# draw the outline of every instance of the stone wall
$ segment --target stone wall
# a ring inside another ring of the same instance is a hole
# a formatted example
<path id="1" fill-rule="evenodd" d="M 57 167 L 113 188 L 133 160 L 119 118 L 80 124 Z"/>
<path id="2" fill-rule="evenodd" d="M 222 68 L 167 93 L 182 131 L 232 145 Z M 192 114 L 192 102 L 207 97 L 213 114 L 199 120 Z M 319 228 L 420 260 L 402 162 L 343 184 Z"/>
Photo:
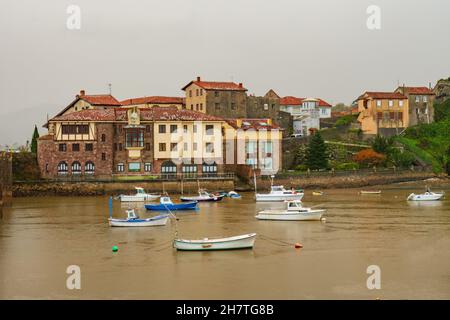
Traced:
<path id="1" fill-rule="evenodd" d="M 12 156 L 14 156 L 10 153 L 1 153 L 0 156 L 0 207 L 10 205 L 12 201 Z"/>

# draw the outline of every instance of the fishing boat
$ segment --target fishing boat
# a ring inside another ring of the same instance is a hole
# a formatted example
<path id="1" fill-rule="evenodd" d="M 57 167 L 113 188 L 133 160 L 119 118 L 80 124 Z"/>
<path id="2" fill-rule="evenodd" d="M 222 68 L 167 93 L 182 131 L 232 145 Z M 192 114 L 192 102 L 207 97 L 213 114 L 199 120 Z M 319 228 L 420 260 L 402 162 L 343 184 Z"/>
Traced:
<path id="1" fill-rule="evenodd" d="M 314 191 L 313 190 L 312 195 L 317 196 L 322 196 L 324 193 L 321 191 Z"/>
<path id="2" fill-rule="evenodd" d="M 255 217 L 260 220 L 272 220 L 295 221 L 312 221 L 321 220 L 323 213 L 327 210 L 323 209 L 315 209 L 303 207 L 300 200 L 294 200 L 290 201 L 286 201 L 286 209 L 282 210 L 264 210 L 259 212 Z"/>
<path id="3" fill-rule="evenodd" d="M 362 195 L 377 195 L 381 194 L 381 190 L 361 190 L 359 193 Z"/>
<path id="4" fill-rule="evenodd" d="M 296 189 L 287 190 L 282 186 L 273 186 L 272 184 L 270 193 L 260 194 L 261 193 L 256 193 L 256 201 L 264 201 L 268 202 L 292 200 L 300 200 L 303 198 L 304 194 L 303 190 L 294 190 Z"/>
<path id="5" fill-rule="evenodd" d="M 154 217 L 142 219 L 137 215 L 134 209 L 130 209 L 126 210 L 127 215 L 127 219 L 116 219 L 112 217 L 112 198 L 110 198 L 109 203 L 109 219 L 108 219 L 110 227 L 140 227 L 161 226 L 166 225 L 169 217 L 168 215 L 159 215 Z"/>
<path id="6" fill-rule="evenodd" d="M 136 191 L 136 194 L 132 195 L 119 195 L 118 198 L 121 202 L 137 202 L 152 201 L 160 197 L 160 195 L 154 194 L 150 194 L 146 193 L 144 189 L 140 187 L 135 187 Z"/>
<path id="7" fill-rule="evenodd" d="M 438 193 L 433 192 L 429 189 L 431 188 L 427 188 L 425 193 L 421 194 L 418 194 L 412 193 L 408 196 L 407 200 L 410 201 L 434 201 L 439 200 L 444 196 L 444 192 Z"/>
<path id="8" fill-rule="evenodd" d="M 175 239 L 173 245 L 177 250 L 196 251 L 223 250 L 242 249 L 253 248 L 256 237 L 256 233 L 255 233 L 241 235 L 223 238 L 216 238 L 212 239 L 206 238 L 197 240 Z"/>
<path id="9" fill-rule="evenodd" d="M 198 196 L 186 196 L 180 197 L 181 202 L 182 201 L 196 201 L 200 202 L 213 201 L 220 201 L 226 196 L 224 195 L 210 193 L 203 189 L 198 190 Z"/>
<path id="10" fill-rule="evenodd" d="M 162 196 L 160 199 L 160 203 L 158 204 L 145 204 L 145 208 L 148 210 L 158 211 L 185 210 L 194 210 L 198 208 L 197 205 L 197 201 L 178 203 L 173 203 L 169 196 Z"/>

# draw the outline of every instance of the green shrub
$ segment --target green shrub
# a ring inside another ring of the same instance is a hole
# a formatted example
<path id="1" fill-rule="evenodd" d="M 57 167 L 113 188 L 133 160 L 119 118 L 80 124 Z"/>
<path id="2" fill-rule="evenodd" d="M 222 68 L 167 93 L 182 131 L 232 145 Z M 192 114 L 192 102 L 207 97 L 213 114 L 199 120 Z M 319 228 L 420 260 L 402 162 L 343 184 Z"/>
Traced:
<path id="1" fill-rule="evenodd" d="M 337 164 L 335 167 L 336 170 L 350 170 L 359 169 L 359 167 L 358 163 L 352 162 L 347 162 L 349 163 L 345 163 Z"/>
<path id="2" fill-rule="evenodd" d="M 308 167 L 308 166 L 304 164 L 300 164 L 299 166 L 298 164 L 295 168 L 296 171 L 307 171 Z"/>

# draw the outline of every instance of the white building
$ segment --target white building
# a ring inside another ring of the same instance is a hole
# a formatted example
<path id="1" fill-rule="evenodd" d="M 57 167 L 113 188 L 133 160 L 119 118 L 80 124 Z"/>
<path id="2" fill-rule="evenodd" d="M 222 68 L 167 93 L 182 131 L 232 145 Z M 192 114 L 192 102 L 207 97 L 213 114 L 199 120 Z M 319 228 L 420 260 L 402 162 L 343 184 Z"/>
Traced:
<path id="1" fill-rule="evenodd" d="M 282 111 L 289 112 L 293 117 L 293 133 L 305 136 L 310 134 L 310 129 L 320 129 L 320 118 L 331 118 L 331 105 L 321 99 L 311 98 L 300 98 L 289 96 L 280 99 L 280 110 Z"/>

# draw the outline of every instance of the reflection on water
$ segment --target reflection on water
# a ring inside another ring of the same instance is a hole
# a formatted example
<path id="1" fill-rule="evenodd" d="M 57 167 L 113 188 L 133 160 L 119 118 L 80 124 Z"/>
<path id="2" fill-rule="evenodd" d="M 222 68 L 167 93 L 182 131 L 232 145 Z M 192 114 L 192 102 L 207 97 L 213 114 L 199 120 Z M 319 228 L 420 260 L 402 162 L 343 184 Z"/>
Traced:
<path id="1" fill-rule="evenodd" d="M 4 208 L 0 226 L 0 298 L 126 298 L 149 299 L 345 299 L 349 298 L 368 299 L 379 297 L 383 299 L 450 298 L 450 203 L 447 199 L 437 202 L 406 202 L 406 196 L 417 189 L 384 189 L 382 195 L 358 195 L 358 190 L 328 190 L 324 196 L 313 196 L 308 191 L 304 199 L 306 205 L 320 205 L 327 209 L 326 222 L 257 221 L 254 217 L 257 211 L 270 208 L 284 208 L 284 203 L 254 203 L 252 193 L 244 194 L 242 199 L 226 199 L 217 203 L 199 203 L 200 211 L 177 212 L 177 228 L 172 220 L 167 226 L 147 228 L 110 228 L 107 223 L 108 211 L 108 197 L 86 197 L 79 198 L 59 197 L 15 199 L 12 208 Z M 182 238 L 197 238 L 234 235 L 255 232 L 259 234 L 253 250 L 214 252 L 177 252 L 171 247 L 176 228 Z M 382 289 L 373 291 L 366 289 L 366 268 L 372 264 L 380 265 L 382 272 Z M 66 267 L 73 264 L 81 266 L 82 290 L 66 290 Z M 114 201 L 114 217 L 125 217 L 125 210 L 130 206 Z M 143 218 L 154 215 L 136 204 L 132 204 Z M 303 250 L 292 247 L 295 242 L 302 242 Z M 116 254 L 110 250 L 115 244 L 120 248 Z"/>

